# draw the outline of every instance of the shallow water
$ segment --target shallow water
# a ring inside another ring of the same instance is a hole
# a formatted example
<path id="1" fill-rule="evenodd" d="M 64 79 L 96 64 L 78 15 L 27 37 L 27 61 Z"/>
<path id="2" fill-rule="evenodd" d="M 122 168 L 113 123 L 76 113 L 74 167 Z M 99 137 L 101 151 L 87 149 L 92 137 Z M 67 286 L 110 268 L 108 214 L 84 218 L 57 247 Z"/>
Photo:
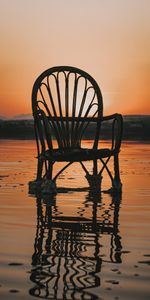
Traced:
<path id="1" fill-rule="evenodd" d="M 1 191 L 0 204 L 0 295 L 1 299 L 28 299 L 32 298 L 57 299 L 137 299 L 143 300 L 150 299 L 150 172 L 150 144 L 123 143 L 120 155 L 121 177 L 123 185 L 122 197 L 113 197 L 105 193 L 95 195 L 88 189 L 88 185 L 79 164 L 74 164 L 63 173 L 57 183 L 60 188 L 56 197 L 45 199 L 37 198 L 28 194 L 28 182 L 35 178 L 36 166 L 36 150 L 34 141 L 20 141 L 0 140 L 0 187 Z M 105 172 L 102 184 L 102 191 L 110 188 L 110 180 Z M 86 141 L 84 146 L 88 146 L 90 142 Z M 55 167 L 59 170 L 59 164 Z M 88 161 L 87 166 L 91 166 Z"/>

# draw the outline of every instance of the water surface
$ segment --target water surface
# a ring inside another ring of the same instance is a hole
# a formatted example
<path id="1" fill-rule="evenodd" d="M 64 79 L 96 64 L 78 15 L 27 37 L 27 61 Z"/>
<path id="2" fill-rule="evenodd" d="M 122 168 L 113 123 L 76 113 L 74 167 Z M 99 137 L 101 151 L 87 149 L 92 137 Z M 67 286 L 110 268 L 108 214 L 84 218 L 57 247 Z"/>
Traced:
<path id="1" fill-rule="evenodd" d="M 28 194 L 28 182 L 35 178 L 36 168 L 36 150 L 34 141 L 0 140 L 0 187 L 1 191 L 0 204 L 1 215 L 0 220 L 0 299 L 31 299 L 35 298 L 50 299 L 135 299 L 145 300 L 149 299 L 150 291 L 149 283 L 150 279 L 150 144 L 123 143 L 120 155 L 121 177 L 123 185 L 122 196 L 118 197 L 103 193 L 95 195 L 88 189 L 88 185 L 79 164 L 75 163 L 61 175 L 57 182 L 60 191 L 55 197 L 37 198 Z M 110 180 L 105 172 L 102 185 L 102 191 L 110 188 Z M 85 147 L 91 143 L 85 140 Z M 86 165 L 91 168 L 89 161 Z M 61 168 L 58 163 L 56 169 Z M 72 190 L 66 190 L 71 186 Z"/>

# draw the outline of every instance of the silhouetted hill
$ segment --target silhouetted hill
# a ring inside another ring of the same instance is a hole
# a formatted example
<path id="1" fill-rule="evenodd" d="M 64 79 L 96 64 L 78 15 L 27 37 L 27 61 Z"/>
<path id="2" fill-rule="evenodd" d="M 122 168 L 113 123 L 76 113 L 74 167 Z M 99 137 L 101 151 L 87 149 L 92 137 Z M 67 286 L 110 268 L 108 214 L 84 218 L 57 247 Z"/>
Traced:
<path id="1" fill-rule="evenodd" d="M 6 120 L 2 119 L 0 121 L 0 138 L 3 139 L 33 139 L 34 137 L 34 131 L 33 120 L 31 116 L 29 115 L 28 119 L 24 120 L 22 117 L 24 118 L 25 115 L 21 115 L 19 118 L 11 120 L 7 119 Z M 123 117 L 124 121 L 123 140 L 144 141 L 150 141 L 150 115 L 128 115 Z M 102 127 L 101 134 L 101 138 L 104 139 L 109 139 L 111 136 L 111 126 L 110 122 L 106 121 L 108 122 L 104 122 Z M 93 124 L 88 130 L 85 135 L 85 139 L 91 139 L 93 135 L 94 128 Z"/>
<path id="2" fill-rule="evenodd" d="M 9 121 L 16 120 L 33 120 L 33 118 L 32 114 L 18 114 L 20 115 L 16 115 L 12 117 L 8 117 L 1 115 L 0 116 L 0 120 L 5 120 Z"/>
<path id="3" fill-rule="evenodd" d="M 33 124 L 33 120 L 0 120 L 0 138 L 3 139 L 33 139 L 34 137 L 34 131 Z"/>
<path id="4" fill-rule="evenodd" d="M 123 139 L 126 140 L 145 140 L 150 141 L 150 115 L 126 115 L 128 116 L 124 116 L 124 122 Z"/>
<path id="5" fill-rule="evenodd" d="M 11 119 L 14 120 L 33 120 L 33 116 L 30 114 L 18 114 L 20 115 L 16 115 Z"/>

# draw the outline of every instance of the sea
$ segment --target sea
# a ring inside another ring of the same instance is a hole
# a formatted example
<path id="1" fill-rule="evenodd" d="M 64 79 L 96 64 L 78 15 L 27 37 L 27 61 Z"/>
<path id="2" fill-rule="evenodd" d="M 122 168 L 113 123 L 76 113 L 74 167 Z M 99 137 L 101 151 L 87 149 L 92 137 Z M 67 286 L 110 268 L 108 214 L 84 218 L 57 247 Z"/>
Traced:
<path id="1" fill-rule="evenodd" d="M 150 143 L 123 142 L 119 156 L 122 187 L 122 193 L 115 194 L 110 192 L 111 182 L 107 170 L 104 171 L 100 189 L 96 191 L 90 188 L 81 165 L 77 162 L 67 168 L 57 179 L 57 193 L 45 195 L 29 193 L 29 182 L 36 178 L 37 157 L 35 140 L 0 140 L 0 299 L 4 300 L 17 299 L 75 299 L 91 299 L 150 300 Z M 54 172 L 58 172 L 63 167 L 63 163 L 55 163 Z M 90 148 L 92 141 L 85 140 L 83 147 Z M 90 161 L 85 163 L 87 169 L 92 172 L 92 165 Z M 99 147 L 109 148 L 109 142 L 104 141 Z M 108 166 L 113 174 L 113 161 L 109 160 Z"/>

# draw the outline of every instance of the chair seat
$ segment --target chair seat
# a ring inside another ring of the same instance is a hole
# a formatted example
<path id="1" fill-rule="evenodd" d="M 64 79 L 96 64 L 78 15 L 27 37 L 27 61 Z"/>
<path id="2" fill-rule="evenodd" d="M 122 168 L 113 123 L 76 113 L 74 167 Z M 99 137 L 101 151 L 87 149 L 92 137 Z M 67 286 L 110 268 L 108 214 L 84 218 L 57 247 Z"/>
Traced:
<path id="1" fill-rule="evenodd" d="M 96 159 L 100 158 L 104 158 L 112 156 L 114 154 L 114 150 L 111 150 L 107 148 L 101 149 L 91 149 L 81 148 L 79 149 L 68 149 L 62 150 L 58 149 L 54 149 L 51 151 L 48 150 L 46 151 L 45 152 L 44 158 L 51 161 L 67 161 L 65 162 L 74 161 L 72 162 L 80 161 L 84 161 Z"/>

